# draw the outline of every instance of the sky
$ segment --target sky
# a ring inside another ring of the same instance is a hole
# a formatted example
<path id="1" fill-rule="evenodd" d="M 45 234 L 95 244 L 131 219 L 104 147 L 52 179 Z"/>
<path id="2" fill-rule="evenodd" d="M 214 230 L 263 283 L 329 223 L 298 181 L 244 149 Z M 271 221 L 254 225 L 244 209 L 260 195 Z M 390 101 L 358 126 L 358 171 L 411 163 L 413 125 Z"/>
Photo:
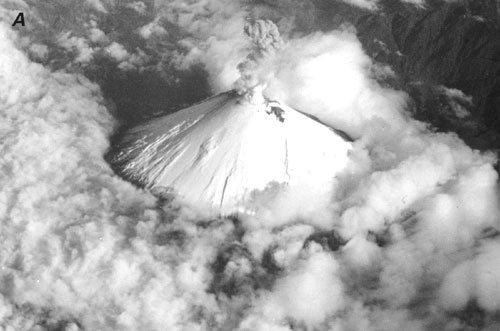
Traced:
<path id="1" fill-rule="evenodd" d="M 183 1 L 171 0 L 156 1 L 154 10 L 147 2 L 98 0 L 42 2 L 0 1 L 0 330 L 280 330 L 325 330 L 354 331 L 495 330 L 499 328 L 500 291 L 497 285 L 500 274 L 499 207 L 495 153 L 470 149 L 455 133 L 438 133 L 424 123 L 412 119 L 407 110 L 410 96 L 379 83 L 394 74 L 390 67 L 376 63 L 364 51 L 352 26 L 326 31 L 314 29 L 314 3 L 295 0 L 268 2 L 216 0 Z M 253 49 L 243 30 L 247 18 L 274 20 L 284 41 L 280 49 L 259 61 L 253 77 L 267 86 L 263 95 L 310 114 L 354 137 L 347 167 L 338 173 L 331 189 L 324 192 L 285 191 L 255 215 L 238 218 L 221 218 L 207 215 L 175 198 L 159 199 L 115 174 L 105 158 L 120 125 L 133 125 L 156 112 L 172 110 L 233 88 L 241 73 L 238 67 Z M 20 9 L 25 13 L 27 27 L 10 26 Z M 352 1 L 353 5 L 376 11 L 376 1 Z M 464 100 L 471 98 L 458 90 L 442 87 L 446 93 Z M 412 4 L 424 10 L 425 3 L 418 1 Z"/>

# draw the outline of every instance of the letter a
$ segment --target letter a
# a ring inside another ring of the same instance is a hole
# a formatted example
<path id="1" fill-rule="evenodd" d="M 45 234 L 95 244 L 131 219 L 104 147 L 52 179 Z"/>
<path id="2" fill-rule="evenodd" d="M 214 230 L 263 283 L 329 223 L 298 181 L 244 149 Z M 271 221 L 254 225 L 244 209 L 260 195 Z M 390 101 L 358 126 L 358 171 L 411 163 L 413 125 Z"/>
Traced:
<path id="1" fill-rule="evenodd" d="M 22 24 L 20 25 L 25 26 L 25 23 L 24 16 L 23 12 L 20 12 L 16 18 L 13 24 L 12 25 L 12 26 L 16 26 L 16 24 Z"/>

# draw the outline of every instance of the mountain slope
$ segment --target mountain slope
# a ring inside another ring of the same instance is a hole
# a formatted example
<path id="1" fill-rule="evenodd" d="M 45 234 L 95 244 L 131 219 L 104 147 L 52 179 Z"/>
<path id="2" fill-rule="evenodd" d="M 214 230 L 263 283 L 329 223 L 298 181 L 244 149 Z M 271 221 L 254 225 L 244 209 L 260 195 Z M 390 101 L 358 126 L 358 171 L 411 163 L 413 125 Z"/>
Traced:
<path id="1" fill-rule="evenodd" d="M 253 211 L 252 202 L 261 190 L 274 191 L 276 184 L 293 185 L 303 184 L 324 186 L 345 166 L 351 143 L 335 131 L 310 117 L 279 103 L 266 101 L 254 103 L 233 92 L 218 95 L 203 102 L 173 114 L 151 120 L 128 131 L 122 141 L 122 151 L 111 160 L 120 170 L 123 175 L 156 192 L 173 190 L 188 203 L 211 207 L 223 214 Z"/>

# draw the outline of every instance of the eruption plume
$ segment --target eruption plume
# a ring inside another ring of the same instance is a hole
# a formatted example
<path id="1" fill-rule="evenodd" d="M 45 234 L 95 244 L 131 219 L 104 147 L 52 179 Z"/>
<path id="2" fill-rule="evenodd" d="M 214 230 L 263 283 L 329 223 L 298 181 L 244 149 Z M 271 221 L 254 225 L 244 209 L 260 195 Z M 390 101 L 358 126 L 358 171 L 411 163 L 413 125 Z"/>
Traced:
<path id="1" fill-rule="evenodd" d="M 261 79 L 261 68 L 266 59 L 273 56 L 276 52 L 280 50 L 283 44 L 278 28 L 271 20 L 248 20 L 244 28 L 245 34 L 251 39 L 251 48 L 246 60 L 242 62 L 237 66 L 240 73 L 240 77 L 235 84 L 235 88 L 240 95 L 244 95 L 248 100 L 258 99 L 262 98 L 262 92 L 265 88 L 266 83 Z"/>

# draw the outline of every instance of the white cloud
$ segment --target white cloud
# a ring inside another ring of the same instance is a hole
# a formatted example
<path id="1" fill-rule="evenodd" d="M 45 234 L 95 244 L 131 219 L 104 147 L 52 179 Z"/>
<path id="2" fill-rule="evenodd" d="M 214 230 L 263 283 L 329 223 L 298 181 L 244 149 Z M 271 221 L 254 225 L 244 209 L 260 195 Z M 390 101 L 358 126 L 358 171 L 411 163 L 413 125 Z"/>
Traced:
<path id="1" fill-rule="evenodd" d="M 105 7 L 101 1 L 102 0 L 86 0 L 86 3 L 94 9 L 95 9 L 100 12 L 105 13 L 107 13 L 107 11 Z"/>
<path id="2" fill-rule="evenodd" d="M 120 44 L 116 42 L 112 42 L 111 44 L 107 46 L 104 50 L 106 54 L 107 54 L 116 60 L 116 61 L 121 62 L 125 60 L 130 56 L 126 49 Z"/>
<path id="3" fill-rule="evenodd" d="M 96 26 L 98 24 L 93 21 L 92 23 L 93 23 L 89 30 L 89 38 L 93 43 L 104 44 L 108 43 L 109 42 L 108 38 L 104 32 Z"/>
<path id="4" fill-rule="evenodd" d="M 127 7 L 132 9 L 141 14 L 143 14 L 145 13 L 147 8 L 145 3 L 141 1 L 135 1 L 127 4 Z"/>
<path id="5" fill-rule="evenodd" d="M 47 316 L 47 311 L 54 322 L 76 320 L 87 329 L 175 329 L 192 310 L 191 305 L 199 300 L 209 311 L 210 294 L 194 291 L 197 298 L 183 298 L 175 283 L 176 266 L 159 256 L 177 255 L 175 248 L 155 245 L 160 218 L 153 197 L 114 176 L 103 157 L 113 125 L 113 120 L 105 108 L 98 88 L 81 76 L 60 73 L 52 73 L 40 65 L 32 63 L 12 44 L 13 35 L 2 25 L 0 31 L 0 92 L 2 124 L 1 130 L 2 167 L 8 176 L 1 176 L 0 216 L 2 220 L 1 269 L 2 281 L 6 280 L 0 307 L 2 328 L 29 329 L 39 323 L 51 323 Z M 185 261 L 199 268 L 212 256 L 217 236 L 224 236 L 224 231 L 219 227 L 216 234 L 209 235 L 210 241 L 197 238 L 187 254 Z M 25 312 L 14 307 L 31 307 Z M 189 236 L 198 237 L 195 230 Z"/>
<path id="6" fill-rule="evenodd" d="M 460 90 L 451 88 L 448 88 L 444 86 L 440 86 L 436 89 L 447 97 L 449 101 L 448 101 L 453 111 L 458 118 L 462 119 L 471 115 L 470 114 L 466 107 L 473 105 L 473 98 L 465 94 Z"/>
<path id="7" fill-rule="evenodd" d="M 277 281 L 275 292 L 271 298 L 272 304 L 277 304 L 275 309 L 279 310 L 283 309 L 283 313 L 290 318 L 304 322 L 311 327 L 324 321 L 326 317 L 336 313 L 343 305 L 343 301 L 342 284 L 337 275 L 338 266 L 335 260 L 329 254 L 321 253 L 313 253 L 313 256 L 310 257 L 283 279 Z"/>
<path id="8" fill-rule="evenodd" d="M 500 292 L 498 286 L 498 279 L 500 276 L 500 246 L 498 242 L 486 242 L 479 250 L 478 255 L 461 263 L 451 270 L 449 274 L 444 278 L 440 293 L 441 302 L 446 309 L 457 310 L 465 308 L 469 300 L 473 300 L 482 308 L 488 311 L 497 312 L 500 308 Z"/>
<path id="9" fill-rule="evenodd" d="M 71 32 L 69 31 L 60 34 L 57 39 L 58 44 L 69 52 L 76 52 L 76 56 L 74 60 L 77 63 L 87 64 L 93 59 L 94 53 L 94 48 L 90 47 L 87 40 L 83 37 L 71 36 Z"/>
<path id="10" fill-rule="evenodd" d="M 344 299 L 342 282 L 339 278 L 339 266 L 332 255 L 322 251 L 317 245 L 311 245 L 308 252 L 304 254 L 303 258 L 299 259 L 285 277 L 277 280 L 272 292 L 268 293 L 262 292 L 259 300 L 254 307 L 254 311 L 242 324 L 258 329 L 272 321 L 276 321 L 288 319 L 305 324 L 309 330 L 320 324 L 343 308 Z M 261 316 L 257 320 L 256 316 Z"/>
<path id="11" fill-rule="evenodd" d="M 139 34 L 142 38 L 147 39 L 151 38 L 151 36 L 156 35 L 164 35 L 168 32 L 159 24 L 158 20 L 156 20 L 152 22 L 145 25 L 138 29 Z"/>
<path id="12" fill-rule="evenodd" d="M 400 0 L 403 2 L 412 4 L 416 6 L 417 7 L 421 8 L 425 8 L 426 2 L 426 0 Z M 445 0 L 445 2 L 452 2 L 457 0 Z"/>
<path id="13" fill-rule="evenodd" d="M 378 0 L 340 0 L 346 3 L 350 4 L 354 6 L 369 10 L 376 10 L 377 8 Z M 335 0 L 337 1 L 339 0 Z"/>

